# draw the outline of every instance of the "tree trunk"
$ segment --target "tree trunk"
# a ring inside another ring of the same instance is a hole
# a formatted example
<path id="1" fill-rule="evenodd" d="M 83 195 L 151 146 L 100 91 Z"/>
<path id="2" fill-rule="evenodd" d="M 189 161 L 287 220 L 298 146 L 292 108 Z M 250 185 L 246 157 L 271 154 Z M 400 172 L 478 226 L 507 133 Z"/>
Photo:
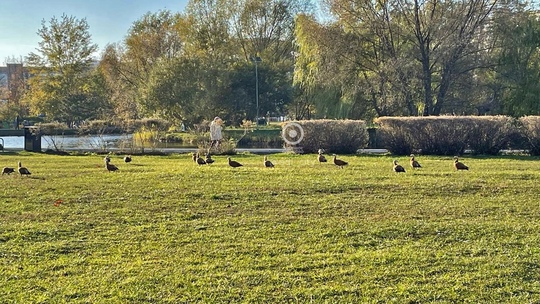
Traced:
<path id="1" fill-rule="evenodd" d="M 424 89 L 424 103 L 423 116 L 429 116 L 432 110 L 433 100 L 431 83 L 432 79 L 430 64 L 430 32 L 424 33 L 422 26 L 422 21 L 420 15 L 420 5 L 418 0 L 414 0 L 414 22 L 415 28 L 414 32 L 417 40 L 420 51 L 422 67 L 422 81 Z"/>
<path id="2" fill-rule="evenodd" d="M 450 86 L 451 80 L 453 74 L 450 67 L 447 65 L 443 70 L 443 73 L 441 77 L 441 82 L 439 90 L 437 96 L 436 102 L 433 108 L 432 115 L 436 115 L 437 116 L 441 114 L 442 108 L 444 104 L 447 93 Z M 453 63 L 449 64 L 449 65 L 453 65 Z"/>

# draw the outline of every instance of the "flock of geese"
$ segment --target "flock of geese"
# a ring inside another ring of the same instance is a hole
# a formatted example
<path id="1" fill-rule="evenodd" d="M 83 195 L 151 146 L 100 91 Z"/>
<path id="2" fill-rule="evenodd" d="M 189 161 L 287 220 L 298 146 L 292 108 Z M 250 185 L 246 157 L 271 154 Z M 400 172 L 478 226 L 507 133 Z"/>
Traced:
<path id="1" fill-rule="evenodd" d="M 459 159 L 456 155 L 454 158 L 454 166 L 456 170 L 468 170 L 470 168 L 463 163 L 459 161 Z M 397 173 L 405 173 L 406 171 L 402 165 L 398 164 L 398 160 L 393 160 L 393 171 Z M 422 168 L 419 162 L 415 159 L 415 155 L 411 153 L 410 158 L 410 165 L 413 169 L 417 169 Z M 344 161 L 337 158 L 336 154 L 333 154 L 333 161 L 336 166 L 342 168 L 348 164 L 348 163 Z M 318 153 L 318 162 L 327 162 L 327 160 L 323 154 L 323 150 L 319 148 Z"/>
<path id="2" fill-rule="evenodd" d="M 208 152 L 203 159 L 199 153 L 192 153 L 192 158 L 193 162 L 199 165 L 209 165 L 215 162 L 214 160 Z M 105 167 L 107 171 L 112 172 L 120 170 L 116 165 L 111 164 L 111 159 L 108 155 L 104 157 Z M 348 165 L 348 162 L 337 158 L 337 154 L 333 154 L 333 163 L 341 169 Z M 464 163 L 460 162 L 456 155 L 454 158 L 454 166 L 456 170 L 470 170 Z M 405 173 L 406 171 L 402 165 L 398 164 L 398 160 L 393 160 L 393 171 L 397 173 Z M 410 154 L 410 166 L 414 169 L 423 168 L 415 158 L 415 154 Z M 27 168 L 22 166 L 20 160 L 18 163 L 18 172 L 21 176 L 25 175 L 27 176 L 32 174 Z M 318 151 L 317 159 L 319 163 L 324 163 L 329 162 L 323 154 L 325 152 L 320 148 Z M 242 167 L 243 165 L 239 162 L 231 159 L 231 157 L 227 157 L 228 165 L 233 168 Z M 264 156 L 263 166 L 267 168 L 274 168 L 274 164 L 269 160 L 267 156 Z M 15 172 L 15 168 L 9 167 L 4 167 L 2 171 L 2 175 L 6 174 L 9 175 Z M 132 161 L 131 155 L 127 155 L 123 159 L 126 164 Z"/>
<path id="3" fill-rule="evenodd" d="M 454 168 L 457 170 L 469 170 L 469 167 L 464 164 L 465 163 L 460 162 L 458 157 L 456 155 L 454 158 Z M 393 163 L 393 168 L 394 172 L 399 173 L 405 173 L 406 171 L 404 167 L 402 165 L 398 164 L 398 160 L 394 160 Z M 410 158 L 410 165 L 413 169 L 417 169 L 422 168 L 422 167 L 419 162 L 415 159 L 415 155 L 411 153 Z"/>
<path id="4" fill-rule="evenodd" d="M 469 167 L 464 164 L 465 163 L 460 162 L 457 156 L 454 156 L 454 166 L 456 170 L 469 170 Z M 393 171 L 397 173 L 405 173 L 406 171 L 404 167 L 399 164 L 397 160 L 393 160 Z M 415 159 L 415 155 L 411 153 L 410 158 L 410 165 L 413 169 L 417 169 L 422 168 L 419 162 Z M 342 168 L 349 164 L 345 161 L 341 160 L 337 158 L 336 154 L 333 154 L 333 161 L 336 166 Z M 318 162 L 327 162 L 327 160 L 323 154 L 323 150 L 319 148 L 318 153 Z"/>
<path id="5" fill-rule="evenodd" d="M 454 168 L 457 170 L 469 170 L 469 167 L 464 164 L 465 163 L 460 162 L 458 157 L 456 155 L 454 158 Z M 394 160 L 393 163 L 393 168 L 394 172 L 399 173 L 405 173 L 406 171 L 404 167 L 402 165 L 398 164 L 398 160 Z M 417 169 L 422 168 L 422 167 L 419 162 L 415 159 L 415 155 L 411 153 L 410 158 L 410 165 L 413 169 Z"/>
<path id="6" fill-rule="evenodd" d="M 193 161 L 199 165 L 211 164 L 215 161 L 212 159 L 210 154 L 206 154 L 204 160 L 199 153 L 192 153 L 192 157 Z M 469 167 L 464 164 L 465 163 L 460 162 L 456 155 L 454 158 L 454 166 L 456 170 L 469 170 Z M 333 154 L 333 163 L 340 168 L 343 168 L 348 165 L 348 162 L 337 158 L 337 154 Z M 393 171 L 397 173 L 405 173 L 406 171 L 402 165 L 398 164 L 398 160 L 393 160 Z M 415 159 L 415 155 L 411 153 L 410 158 L 410 164 L 413 169 L 417 169 L 422 168 L 419 162 Z M 318 151 L 317 159 L 319 163 L 324 163 L 329 162 L 324 155 L 324 151 L 320 148 Z M 243 166 L 242 164 L 237 161 L 231 159 L 231 157 L 227 158 L 229 166 L 235 168 Z M 264 156 L 264 167 L 269 168 L 274 168 L 274 164 L 268 160 L 267 156 Z"/>

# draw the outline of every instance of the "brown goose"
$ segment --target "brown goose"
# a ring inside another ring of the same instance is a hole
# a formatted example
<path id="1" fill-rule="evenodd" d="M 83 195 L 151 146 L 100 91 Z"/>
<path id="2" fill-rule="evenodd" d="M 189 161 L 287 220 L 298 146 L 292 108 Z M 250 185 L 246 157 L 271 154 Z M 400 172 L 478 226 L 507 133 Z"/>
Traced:
<path id="1" fill-rule="evenodd" d="M 230 159 L 232 158 L 229 157 L 227 158 L 228 160 L 229 167 L 230 166 L 234 168 L 243 166 L 242 164 L 236 161 Z"/>
<path id="2" fill-rule="evenodd" d="M 399 165 L 397 160 L 394 160 L 393 163 L 394 165 L 393 170 L 397 173 L 401 173 L 401 172 L 405 173 L 406 172 L 404 167 L 400 165 Z"/>
<path id="3" fill-rule="evenodd" d="M 128 155 L 124 157 L 124 162 L 128 163 L 132 161 L 132 159 L 131 155 Z"/>
<path id="4" fill-rule="evenodd" d="M 198 152 L 196 155 L 196 161 L 198 165 L 204 165 L 206 164 L 205 160 L 201 157 L 200 156 Z"/>
<path id="5" fill-rule="evenodd" d="M 21 176 L 24 175 L 31 175 L 31 173 L 26 167 L 22 167 L 22 165 L 20 161 L 18 163 L 18 171 Z"/>
<path id="6" fill-rule="evenodd" d="M 111 159 L 107 158 L 105 160 L 106 169 L 110 172 L 113 172 L 118 170 L 120 169 L 116 166 L 112 164 L 110 164 L 110 160 Z"/>
<path id="7" fill-rule="evenodd" d="M 348 165 L 348 162 L 338 159 L 337 158 L 336 154 L 332 155 L 334 156 L 333 160 L 334 164 L 341 168 L 344 168 L 342 167 Z"/>
<path id="8" fill-rule="evenodd" d="M 323 154 L 323 150 L 321 149 L 319 149 L 318 152 L 318 160 L 320 163 L 325 162 L 327 162 L 327 160 Z"/>
<path id="9" fill-rule="evenodd" d="M 421 166 L 418 161 L 415 160 L 415 156 L 416 155 L 412 154 L 409 156 L 411 157 L 410 160 L 410 164 L 413 169 L 421 168 Z"/>
<path id="10" fill-rule="evenodd" d="M 454 162 L 454 166 L 456 169 L 457 170 L 469 170 L 469 167 L 464 164 L 463 163 L 459 161 L 457 156 L 455 156 L 454 159 L 455 159 Z"/>
<path id="11" fill-rule="evenodd" d="M 206 155 L 205 161 L 207 164 L 211 164 L 215 162 L 214 161 L 211 157 L 211 155 L 212 154 L 208 153 Z"/>
<path id="12" fill-rule="evenodd" d="M 267 156 L 264 156 L 264 166 L 267 168 L 274 168 L 274 164 L 271 161 L 267 160 Z"/>
<path id="13" fill-rule="evenodd" d="M 6 174 L 10 175 L 10 174 L 15 172 L 15 169 L 10 167 L 4 167 L 2 171 L 2 175 Z"/>

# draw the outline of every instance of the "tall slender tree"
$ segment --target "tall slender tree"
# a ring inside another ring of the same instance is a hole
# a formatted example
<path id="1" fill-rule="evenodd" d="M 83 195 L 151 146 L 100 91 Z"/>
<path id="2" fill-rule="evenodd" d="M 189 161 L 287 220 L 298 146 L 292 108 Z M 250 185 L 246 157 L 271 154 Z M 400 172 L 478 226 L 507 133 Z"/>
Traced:
<path id="1" fill-rule="evenodd" d="M 29 81 L 29 90 L 23 99 L 29 103 L 32 112 L 44 114 L 50 119 L 63 121 L 68 123 L 94 116 L 95 106 L 80 107 L 74 105 L 92 101 L 86 97 L 88 93 L 85 89 L 86 80 L 88 79 L 94 53 L 97 49 L 97 45 L 92 43 L 88 24 L 86 19 L 78 19 L 73 16 L 68 16 L 64 14 L 58 19 L 53 16 L 49 22 L 43 20 L 41 27 L 37 33 L 41 39 L 36 53 L 30 53 L 26 59 L 32 76 Z"/>

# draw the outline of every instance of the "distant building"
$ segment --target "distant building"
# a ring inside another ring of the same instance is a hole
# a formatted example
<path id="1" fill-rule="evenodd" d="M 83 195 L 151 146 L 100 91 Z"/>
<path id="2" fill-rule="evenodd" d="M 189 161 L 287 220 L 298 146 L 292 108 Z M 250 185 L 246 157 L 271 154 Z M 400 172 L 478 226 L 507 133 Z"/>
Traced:
<path id="1" fill-rule="evenodd" d="M 18 99 L 19 95 L 21 92 L 21 87 L 25 84 L 29 77 L 28 69 L 24 67 L 22 63 L 9 63 L 4 67 L 0 66 L 0 100 L 7 100 Z"/>

